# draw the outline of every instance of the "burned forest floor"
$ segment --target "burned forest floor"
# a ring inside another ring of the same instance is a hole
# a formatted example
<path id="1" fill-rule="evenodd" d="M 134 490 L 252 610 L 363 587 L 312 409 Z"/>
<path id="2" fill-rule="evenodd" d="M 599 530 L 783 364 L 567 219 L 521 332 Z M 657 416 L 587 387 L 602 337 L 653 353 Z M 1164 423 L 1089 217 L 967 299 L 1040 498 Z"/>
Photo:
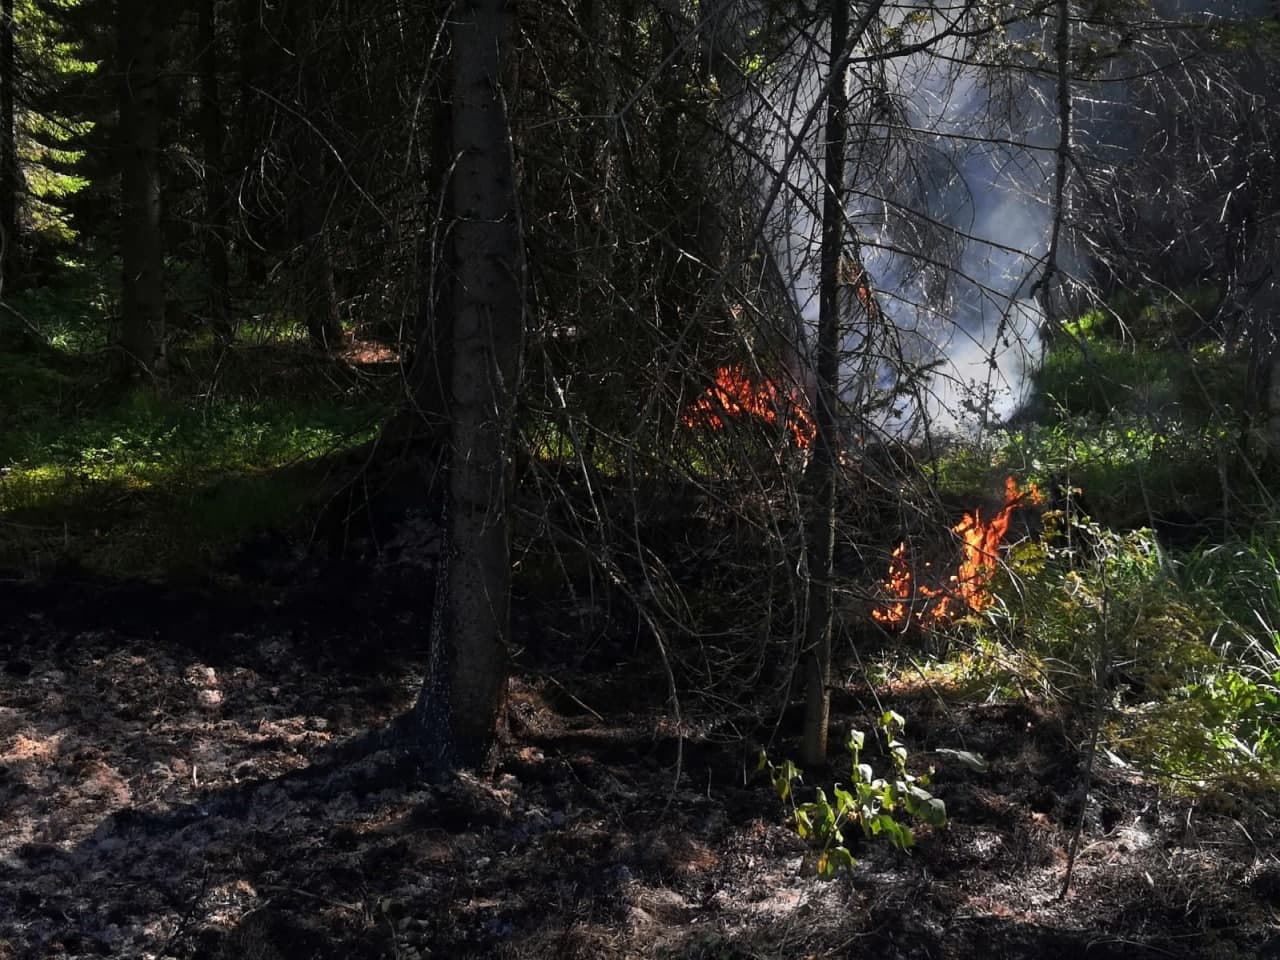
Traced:
<path id="1" fill-rule="evenodd" d="M 918 827 L 911 852 L 857 843 L 854 871 L 828 883 L 804 868 L 804 849 L 766 779 L 754 772 L 763 731 L 702 722 L 690 707 L 680 728 L 668 708 L 666 679 L 632 646 L 572 662 L 522 655 L 510 686 L 510 729 L 492 779 L 464 775 L 431 784 L 391 750 L 335 763 L 338 745 L 384 726 L 411 706 L 424 671 L 430 594 L 414 572 L 320 571 L 271 590 L 64 578 L 0 581 L 0 958 L 112 956 L 267 960 L 409 958 L 687 958 L 693 960 L 829 957 L 1280 957 L 1280 854 L 1276 822 L 1256 806 L 1175 796 L 1135 771 L 1098 759 L 1084 794 L 1084 724 L 1028 699 L 960 700 L 910 681 L 871 687 L 855 669 L 835 698 L 835 728 L 871 727 L 882 708 L 902 713 L 913 760 L 937 768 L 930 788 L 947 804 L 947 827 Z M 1081 827 L 1071 887 L 1061 894 L 1073 835 Z M 770 755 L 799 752 L 784 728 Z M 978 753 L 987 767 L 974 770 L 948 749 Z"/>

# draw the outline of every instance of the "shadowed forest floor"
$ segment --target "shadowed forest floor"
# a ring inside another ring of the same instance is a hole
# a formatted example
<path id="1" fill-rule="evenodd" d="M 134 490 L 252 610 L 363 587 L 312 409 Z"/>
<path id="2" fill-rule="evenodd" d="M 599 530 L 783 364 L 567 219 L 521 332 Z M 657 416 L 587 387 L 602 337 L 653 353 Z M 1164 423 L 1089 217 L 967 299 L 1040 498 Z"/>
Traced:
<path id="1" fill-rule="evenodd" d="M 945 800 L 952 823 L 943 829 L 920 827 L 912 854 L 858 845 L 853 876 L 823 883 L 802 871 L 803 852 L 741 732 L 689 720 L 676 784 L 677 732 L 664 710 L 665 679 L 602 654 L 573 667 L 525 655 L 512 682 L 511 732 L 492 782 L 464 776 L 432 786 L 390 751 L 343 766 L 323 767 L 331 746 L 385 724 L 412 704 L 423 670 L 430 598 L 419 570 L 366 575 L 316 572 L 262 600 L 213 588 L 68 580 L 0 585 L 0 958 L 75 956 L 210 958 L 686 958 L 690 960 L 825 957 L 1280 957 L 1280 861 L 1276 822 L 1255 810 L 1170 797 L 1132 772 L 1100 761 L 1081 811 L 1081 729 L 1027 702 L 946 703 L 927 687 L 879 690 L 882 705 L 904 714 L 914 760 L 937 767 L 931 789 Z M 836 697 L 834 726 L 869 728 L 881 709 L 867 688 L 854 684 Z M 1072 890 L 1059 899 L 1070 837 L 1083 811 L 1084 826 Z M 980 752 L 990 765 L 979 774 L 936 748 Z M 795 746 L 785 739 L 771 749 L 779 757 Z M 544 612 L 524 613 L 525 629 Z"/>

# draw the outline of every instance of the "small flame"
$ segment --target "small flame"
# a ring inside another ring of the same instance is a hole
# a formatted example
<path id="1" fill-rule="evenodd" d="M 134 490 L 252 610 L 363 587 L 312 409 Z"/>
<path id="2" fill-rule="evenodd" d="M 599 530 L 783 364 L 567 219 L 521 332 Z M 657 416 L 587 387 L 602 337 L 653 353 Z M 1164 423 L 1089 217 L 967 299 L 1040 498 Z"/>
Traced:
<path id="1" fill-rule="evenodd" d="M 781 414 L 796 446 L 801 449 L 810 448 L 816 434 L 816 427 L 798 392 L 792 391 L 785 395 L 772 380 L 764 379 L 757 383 L 748 374 L 741 364 L 718 369 L 713 386 L 691 404 L 680 420 L 688 427 L 705 426 L 713 430 L 724 430 L 729 418 L 752 416 L 776 425 Z"/>
<path id="2" fill-rule="evenodd" d="M 888 625 L 899 625 L 905 623 L 909 616 L 909 610 L 905 600 L 911 597 L 912 574 L 906 560 L 907 543 L 903 542 L 893 551 L 890 561 L 887 579 L 882 584 L 888 596 L 895 599 L 884 606 L 872 610 L 872 617 L 878 622 Z"/>
<path id="3" fill-rule="evenodd" d="M 913 614 L 908 602 L 917 597 L 925 602 L 916 616 L 919 621 L 932 625 L 943 624 L 966 612 L 980 612 L 995 602 L 987 588 L 999 558 L 999 548 L 1008 530 L 1014 511 L 1020 507 L 1041 504 L 1044 498 L 1034 483 L 1023 490 L 1012 476 L 1006 479 L 1004 507 L 989 521 L 984 523 L 979 509 L 967 514 L 953 529 L 962 541 L 962 557 L 956 574 L 950 577 L 947 587 L 939 589 L 921 585 L 913 589 L 913 575 L 906 559 L 907 544 L 900 544 L 891 557 L 887 578 L 881 583 L 889 602 L 872 610 L 872 618 L 882 624 L 894 627 L 905 626 Z"/>

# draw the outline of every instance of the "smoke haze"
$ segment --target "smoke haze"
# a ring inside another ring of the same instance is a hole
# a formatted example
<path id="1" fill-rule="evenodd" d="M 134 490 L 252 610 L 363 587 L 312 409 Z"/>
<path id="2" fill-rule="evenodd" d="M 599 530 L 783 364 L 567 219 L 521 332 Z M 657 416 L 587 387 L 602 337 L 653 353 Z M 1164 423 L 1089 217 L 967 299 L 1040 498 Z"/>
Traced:
<path id="1" fill-rule="evenodd" d="M 1018 70 L 973 65 L 983 58 L 965 41 L 946 36 L 947 19 L 923 3 L 897 6 L 855 52 L 846 80 L 851 103 L 847 210 L 850 255 L 862 257 L 887 323 L 877 323 L 858 308 L 849 311 L 844 335 L 840 390 L 863 423 L 901 437 L 925 427 L 942 432 L 971 432 L 1009 417 L 1024 401 L 1042 352 L 1040 332 L 1045 318 L 1042 283 L 1055 215 L 1053 199 L 1059 134 L 1053 19 L 1023 23 L 1009 33 L 1005 42 L 1019 45 Z M 821 95 L 828 71 L 825 39 L 819 31 L 797 39 L 764 83 L 746 91 L 735 106 L 736 133 L 757 151 L 748 177 L 756 184 L 766 241 L 793 298 L 801 365 L 812 370 L 810 351 L 817 329 L 823 155 Z M 1125 153 L 1124 86 L 1110 78 L 1133 67 L 1120 56 L 1091 82 L 1073 81 L 1073 149 L 1080 158 Z M 1155 13 L 1170 18 L 1241 16 L 1260 13 L 1266 2 L 1161 1 Z M 1088 265 L 1064 232 L 1056 256 L 1057 278 L 1084 280 Z M 876 58 L 890 37 L 901 47 L 927 43 L 920 52 Z"/>

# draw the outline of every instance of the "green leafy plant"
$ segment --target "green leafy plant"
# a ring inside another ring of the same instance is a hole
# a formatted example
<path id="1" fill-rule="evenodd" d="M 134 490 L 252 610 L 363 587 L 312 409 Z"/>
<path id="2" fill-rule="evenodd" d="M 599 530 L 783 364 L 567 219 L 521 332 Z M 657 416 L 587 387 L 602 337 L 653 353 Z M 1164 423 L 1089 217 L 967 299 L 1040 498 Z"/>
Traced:
<path id="1" fill-rule="evenodd" d="M 945 804 L 925 789 L 928 776 L 907 772 L 908 748 L 899 738 L 905 724 L 903 717 L 894 711 L 886 711 L 877 722 L 894 770 L 888 777 L 877 777 L 871 765 L 861 760 L 867 734 L 857 729 L 851 731 L 845 745 L 851 757 L 851 786 L 833 785 L 830 796 L 819 786 L 812 801 L 796 804 L 793 785 L 802 781 L 801 772 L 791 760 L 773 763 L 762 750 L 758 770 L 767 770 L 772 786 L 782 802 L 790 804 L 796 833 L 809 844 L 813 854 L 812 864 L 818 876 L 830 880 L 844 870 L 851 870 L 856 862 L 845 843 L 844 830 L 857 824 L 866 839 L 888 840 L 896 849 L 909 849 L 915 841 L 911 829 L 898 818 L 904 813 L 932 826 L 944 826 L 947 821 Z"/>
<path id="2" fill-rule="evenodd" d="M 1276 569 L 1263 545 L 1210 548 L 1182 561 L 1162 550 L 1151 530 L 1116 532 L 1095 522 L 1049 513 L 1042 541 L 1024 544 L 1006 557 L 1004 595 L 1022 598 L 991 616 L 983 629 L 1004 670 L 1016 671 L 1020 689 L 1073 705 L 1100 718 L 1103 741 L 1126 760 L 1183 789 L 1232 792 L 1273 790 L 1280 765 L 1280 646 L 1272 612 Z"/>

